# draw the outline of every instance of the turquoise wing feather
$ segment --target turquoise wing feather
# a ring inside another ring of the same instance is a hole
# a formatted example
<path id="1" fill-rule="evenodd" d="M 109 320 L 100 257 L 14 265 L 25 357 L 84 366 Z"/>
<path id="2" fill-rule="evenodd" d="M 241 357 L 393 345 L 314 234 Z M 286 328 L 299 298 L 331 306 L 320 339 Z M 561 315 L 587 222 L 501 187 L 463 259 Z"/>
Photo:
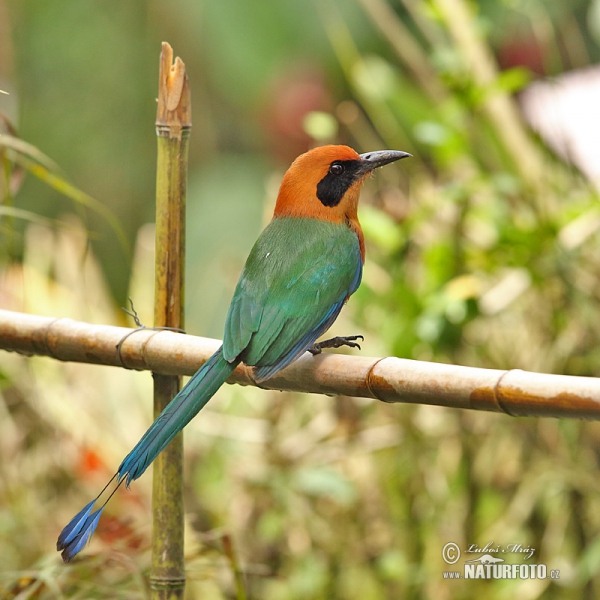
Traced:
<path id="1" fill-rule="evenodd" d="M 359 286 L 362 273 L 362 261 L 357 237 L 346 225 L 301 218 L 281 218 L 273 220 L 256 242 L 238 282 L 226 321 L 222 356 L 229 361 L 240 358 L 250 366 L 254 366 L 257 379 L 265 379 L 289 364 L 304 352 L 329 328 L 338 315 L 345 301 Z"/>

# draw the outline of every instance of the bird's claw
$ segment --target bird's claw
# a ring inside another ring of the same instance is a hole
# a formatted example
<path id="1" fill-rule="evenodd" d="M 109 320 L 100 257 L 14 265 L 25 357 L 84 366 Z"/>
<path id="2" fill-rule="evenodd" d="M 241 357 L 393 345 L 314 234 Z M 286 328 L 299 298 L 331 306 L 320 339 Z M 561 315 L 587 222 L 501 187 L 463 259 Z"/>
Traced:
<path id="1" fill-rule="evenodd" d="M 313 344 L 313 345 L 306 350 L 314 356 L 320 354 L 324 348 L 338 348 L 344 346 L 361 349 L 361 346 L 354 340 L 359 340 L 364 341 L 364 336 L 360 335 L 355 335 L 353 336 L 339 336 Z"/>

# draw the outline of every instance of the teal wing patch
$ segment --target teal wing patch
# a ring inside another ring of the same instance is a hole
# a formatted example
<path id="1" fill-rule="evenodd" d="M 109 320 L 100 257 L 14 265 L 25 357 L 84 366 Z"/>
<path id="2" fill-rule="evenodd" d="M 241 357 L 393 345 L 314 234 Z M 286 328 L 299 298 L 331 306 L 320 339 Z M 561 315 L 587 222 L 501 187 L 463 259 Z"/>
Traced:
<path id="1" fill-rule="evenodd" d="M 250 255 L 236 288 L 227 319 L 224 338 L 224 356 L 229 362 L 239 356 L 250 366 L 256 366 L 256 376 L 260 379 L 267 378 L 297 358 L 329 328 L 339 313 L 346 299 L 359 285 L 362 272 L 362 264 L 357 237 L 345 226 L 313 220 L 287 218 L 274 220 L 260 237 Z"/>
<path id="2" fill-rule="evenodd" d="M 230 305 L 226 321 L 223 345 L 223 357 L 230 362 L 236 359 L 249 344 L 253 334 L 258 331 L 262 318 L 264 299 L 264 294 L 258 294 L 246 291 L 245 269 L 238 282 L 234 296 Z"/>

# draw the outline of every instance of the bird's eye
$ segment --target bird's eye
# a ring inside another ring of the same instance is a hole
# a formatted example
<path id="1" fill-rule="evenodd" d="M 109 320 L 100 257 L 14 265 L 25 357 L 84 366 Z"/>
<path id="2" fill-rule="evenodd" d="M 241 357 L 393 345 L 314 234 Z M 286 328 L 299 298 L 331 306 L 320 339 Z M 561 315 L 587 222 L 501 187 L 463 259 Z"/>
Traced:
<path id="1" fill-rule="evenodd" d="M 329 171 L 332 174 L 337 176 L 341 175 L 344 171 L 345 170 L 343 164 L 342 164 L 338 162 L 335 162 L 331 164 Z"/>

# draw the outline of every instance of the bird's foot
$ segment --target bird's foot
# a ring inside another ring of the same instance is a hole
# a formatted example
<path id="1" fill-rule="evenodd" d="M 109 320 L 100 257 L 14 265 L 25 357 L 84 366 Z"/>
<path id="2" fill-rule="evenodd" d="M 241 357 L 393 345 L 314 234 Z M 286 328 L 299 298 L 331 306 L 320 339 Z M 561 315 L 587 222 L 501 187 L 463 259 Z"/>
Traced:
<path id="1" fill-rule="evenodd" d="M 353 336 L 340 336 L 336 337 L 316 343 L 306 350 L 314 356 L 320 354 L 324 348 L 338 348 L 344 346 L 361 349 L 361 346 L 354 340 L 359 340 L 364 341 L 364 337 L 361 335 L 355 335 Z"/>

